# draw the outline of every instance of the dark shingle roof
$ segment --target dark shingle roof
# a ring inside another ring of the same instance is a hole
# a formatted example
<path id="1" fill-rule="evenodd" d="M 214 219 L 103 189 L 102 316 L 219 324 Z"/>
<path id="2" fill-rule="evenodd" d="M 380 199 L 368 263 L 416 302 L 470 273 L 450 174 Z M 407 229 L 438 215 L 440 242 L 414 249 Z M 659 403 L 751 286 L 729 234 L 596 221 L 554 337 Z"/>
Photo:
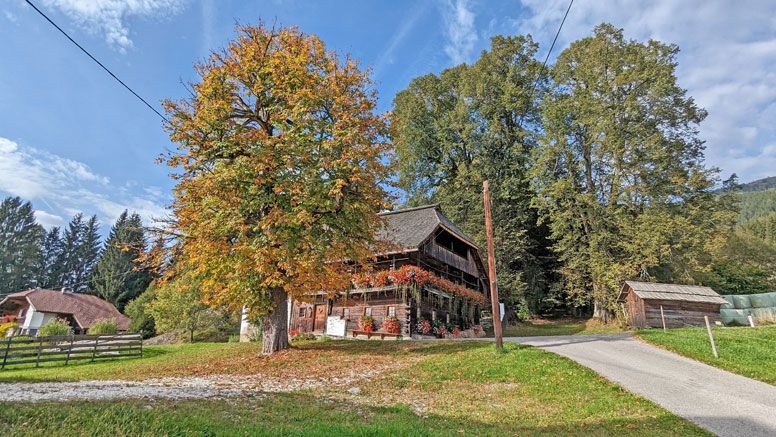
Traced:
<path id="1" fill-rule="evenodd" d="M 38 311 L 43 312 L 65 314 L 72 314 L 78 324 L 83 328 L 89 328 L 96 322 L 102 320 L 115 320 L 120 330 L 128 330 L 130 323 L 129 318 L 119 312 L 114 305 L 96 296 L 79 293 L 42 289 L 38 288 L 10 294 L 0 302 L 1 307 L 7 300 L 24 298 Z"/>
<path id="2" fill-rule="evenodd" d="M 709 287 L 673 284 L 656 283 L 633 281 L 626 281 L 620 294 L 619 300 L 623 300 L 628 288 L 633 289 L 634 293 L 642 299 L 657 300 L 667 300 L 708 303 L 715 303 L 722 304 L 727 303 L 719 294 Z"/>
<path id="3" fill-rule="evenodd" d="M 424 206 L 380 213 L 385 222 L 383 229 L 377 233 L 378 240 L 387 241 L 397 246 L 396 250 L 416 249 L 440 226 L 457 236 L 476 248 L 474 241 L 455 225 L 439 210 L 438 205 L 427 205 Z"/>

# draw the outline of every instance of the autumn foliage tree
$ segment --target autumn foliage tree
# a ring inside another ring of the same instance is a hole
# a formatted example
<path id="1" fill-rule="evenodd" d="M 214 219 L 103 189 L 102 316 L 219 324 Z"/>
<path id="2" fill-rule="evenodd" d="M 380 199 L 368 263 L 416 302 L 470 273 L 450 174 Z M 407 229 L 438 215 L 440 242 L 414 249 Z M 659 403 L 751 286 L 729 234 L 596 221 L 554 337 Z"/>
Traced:
<path id="1" fill-rule="evenodd" d="M 376 98 L 366 73 L 351 59 L 328 50 L 320 39 L 292 27 L 277 29 L 260 26 L 237 26 L 237 36 L 225 49 L 211 54 L 208 59 L 195 67 L 200 79 L 192 85 L 191 98 L 166 102 L 171 139 L 179 145 L 178 151 L 163 159 L 177 171 L 172 223 L 168 229 L 178 240 L 175 262 L 168 275 L 173 280 L 197 281 L 201 286 L 204 302 L 213 306 L 248 307 L 252 320 L 263 320 L 263 352 L 272 353 L 287 347 L 287 297 L 300 298 L 311 291 L 346 289 L 349 275 L 337 260 L 366 261 L 371 255 L 374 232 L 381 222 L 375 213 L 387 206 L 384 184 L 388 177 L 389 143 L 385 140 L 387 119 L 375 113 Z"/>

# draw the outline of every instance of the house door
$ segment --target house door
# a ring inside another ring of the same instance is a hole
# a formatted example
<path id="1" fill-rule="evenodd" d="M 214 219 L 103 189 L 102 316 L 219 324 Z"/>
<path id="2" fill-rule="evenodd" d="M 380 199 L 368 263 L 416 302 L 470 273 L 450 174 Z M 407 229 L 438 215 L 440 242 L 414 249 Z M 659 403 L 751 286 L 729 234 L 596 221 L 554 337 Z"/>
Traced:
<path id="1" fill-rule="evenodd" d="M 321 305 L 315 305 L 314 331 L 325 331 L 326 325 L 326 316 L 327 304 Z"/>

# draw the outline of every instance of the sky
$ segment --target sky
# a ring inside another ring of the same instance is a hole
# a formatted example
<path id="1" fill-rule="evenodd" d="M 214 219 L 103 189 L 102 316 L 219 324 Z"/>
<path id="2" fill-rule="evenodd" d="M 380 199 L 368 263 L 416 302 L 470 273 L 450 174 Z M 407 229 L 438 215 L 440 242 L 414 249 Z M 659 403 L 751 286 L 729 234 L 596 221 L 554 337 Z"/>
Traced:
<path id="1" fill-rule="evenodd" d="M 494 34 L 531 34 L 541 47 L 537 56 L 543 60 L 568 5 L 567 0 L 512 0 L 336 1 L 254 0 L 32 0 L 44 12 L 160 111 L 161 100 L 186 96 L 184 84 L 195 79 L 192 66 L 214 49 L 224 46 L 234 34 L 235 22 L 295 25 L 324 39 L 328 47 L 359 59 L 363 67 L 370 67 L 379 95 L 379 111 L 390 111 L 392 97 L 415 77 L 475 60 Z M 158 116 L 107 75 L 22 0 L 0 1 L 0 196 L 20 196 L 33 202 L 38 221 L 47 227 L 65 225 L 74 213 L 96 214 L 106 229 L 125 208 L 140 213 L 147 222 L 164 217 L 171 198 L 170 170 L 155 161 L 163 151 L 174 149 Z M 554 59 L 570 42 L 590 34 L 595 25 L 606 21 L 624 29 L 628 38 L 640 40 L 657 39 L 680 46 L 678 82 L 710 114 L 701 126 L 701 136 L 707 143 L 707 165 L 718 167 L 723 178 L 734 172 L 745 182 L 776 174 L 776 2 L 769 0 L 726 1 L 722 0 L 576 0 L 550 58 Z"/>

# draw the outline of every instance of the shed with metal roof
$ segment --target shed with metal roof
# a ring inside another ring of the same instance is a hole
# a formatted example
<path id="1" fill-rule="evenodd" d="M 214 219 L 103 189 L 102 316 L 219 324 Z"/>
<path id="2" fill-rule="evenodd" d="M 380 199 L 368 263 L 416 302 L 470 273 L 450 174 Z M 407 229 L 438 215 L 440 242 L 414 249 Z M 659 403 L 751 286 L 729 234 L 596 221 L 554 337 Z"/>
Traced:
<path id="1" fill-rule="evenodd" d="M 720 306 L 728 302 L 709 287 L 700 286 L 632 281 L 625 281 L 617 300 L 622 304 L 629 325 L 637 328 L 662 327 L 664 319 L 666 327 L 701 326 L 705 324 L 705 316 L 713 322 L 720 320 Z"/>

